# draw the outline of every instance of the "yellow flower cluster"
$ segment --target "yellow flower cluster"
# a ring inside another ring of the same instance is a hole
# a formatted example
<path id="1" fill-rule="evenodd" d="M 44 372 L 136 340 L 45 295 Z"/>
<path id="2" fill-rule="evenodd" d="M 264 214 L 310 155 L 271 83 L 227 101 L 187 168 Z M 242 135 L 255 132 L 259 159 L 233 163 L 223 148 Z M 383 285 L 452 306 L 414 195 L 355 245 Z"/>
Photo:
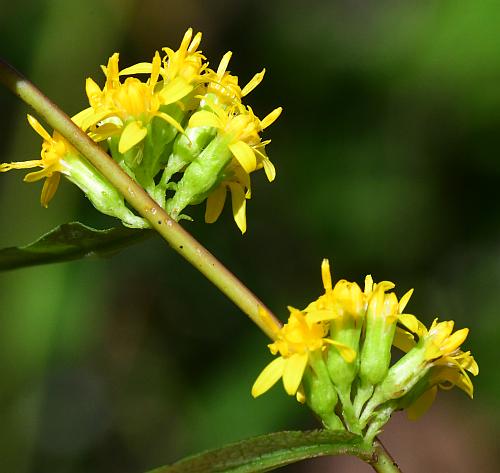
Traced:
<path id="1" fill-rule="evenodd" d="M 478 366 L 470 352 L 463 352 L 460 348 L 467 336 L 468 328 L 453 332 L 454 322 L 434 322 L 429 330 L 413 315 L 403 313 L 412 293 L 412 289 L 399 299 L 391 291 L 395 285 L 387 280 L 375 284 L 370 276 L 366 276 L 364 291 L 355 283 L 340 279 L 333 288 L 328 260 L 322 262 L 322 279 L 325 292 L 302 311 L 291 308 L 288 322 L 275 335 L 275 341 L 268 346 L 272 354 L 277 356 L 259 375 L 252 388 L 252 395 L 256 397 L 264 393 L 281 378 L 287 393 L 309 403 L 313 411 L 321 392 L 330 392 L 318 383 L 318 379 L 334 387 L 342 406 L 334 410 L 343 414 L 342 424 L 355 433 L 362 433 L 371 437 L 380 431 L 382 419 L 384 424 L 394 409 L 406 408 L 411 418 L 416 418 L 430 406 L 438 387 L 448 388 L 457 386 L 472 397 L 473 387 L 468 373 L 478 375 Z M 407 353 L 390 367 L 392 345 Z M 319 386 L 315 392 L 304 390 L 304 381 L 309 386 Z M 322 373 L 328 372 L 326 381 Z M 317 384 L 311 383 L 311 377 Z"/>
<path id="2" fill-rule="evenodd" d="M 251 197 L 250 174 L 263 167 L 270 182 L 275 178 L 275 169 L 265 153 L 265 147 L 270 141 L 261 141 L 260 133 L 275 121 L 281 113 L 281 108 L 277 108 L 261 120 L 241 101 L 263 80 L 264 70 L 257 74 L 242 89 L 238 83 L 238 77 L 227 71 L 232 52 L 225 53 L 216 71 L 209 68 L 205 57 L 200 50 L 201 33 L 194 34 L 191 28 L 186 31 L 178 49 L 163 48 L 162 53 L 156 51 L 151 62 L 142 62 L 120 70 L 118 53 L 114 53 L 103 68 L 105 82 L 102 88 L 91 78 L 87 79 L 85 88 L 89 103 L 88 107 L 73 117 L 73 121 L 95 141 L 104 143 L 111 155 L 129 175 L 137 180 L 159 204 L 166 208 L 174 219 L 182 218 L 181 211 L 187 206 L 207 200 L 206 221 L 211 223 L 217 220 L 223 208 L 227 191 L 231 192 L 234 218 L 241 231 L 246 231 L 246 200 Z M 42 193 L 42 203 L 45 207 L 54 194 L 61 174 L 71 177 L 74 182 L 79 180 L 78 172 L 66 168 L 64 162 L 68 153 L 77 154 L 57 132 L 52 137 L 30 118 L 30 122 L 44 139 L 41 160 L 4 164 L 0 167 L 0 171 L 40 166 L 43 171 L 28 174 L 27 181 L 48 177 Z M 113 207 L 93 202 L 98 208 Z M 147 75 L 145 80 L 138 79 L 142 75 Z M 177 181 L 170 180 L 175 174 Z"/>

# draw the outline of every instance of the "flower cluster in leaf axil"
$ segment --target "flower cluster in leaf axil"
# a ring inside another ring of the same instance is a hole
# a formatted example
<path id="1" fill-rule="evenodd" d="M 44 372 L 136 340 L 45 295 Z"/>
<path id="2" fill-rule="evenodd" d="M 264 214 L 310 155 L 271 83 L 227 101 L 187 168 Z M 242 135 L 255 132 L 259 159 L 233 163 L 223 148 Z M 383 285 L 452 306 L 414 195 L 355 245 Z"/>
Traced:
<path id="1" fill-rule="evenodd" d="M 231 194 L 234 219 L 242 232 L 246 232 L 246 200 L 251 197 L 250 173 L 263 168 L 269 181 L 275 179 L 275 170 L 264 149 L 270 140 L 261 141 L 260 133 L 278 118 L 282 109 L 278 107 L 261 120 L 241 101 L 262 81 L 265 70 L 257 74 L 242 88 L 237 77 L 227 70 L 232 52 L 225 53 L 216 71 L 209 68 L 205 57 L 199 49 L 201 33 L 194 35 L 192 29 L 187 29 L 178 51 L 163 47 L 163 55 L 157 51 L 151 62 L 139 63 L 119 71 L 119 53 L 113 54 L 102 68 L 106 78 L 102 88 L 90 77 L 85 84 L 89 106 L 71 119 L 95 141 L 100 143 L 118 164 L 149 193 L 151 197 L 175 219 L 190 218 L 182 213 L 186 207 L 206 201 L 205 220 L 210 223 L 216 221 L 222 211 L 228 190 Z M 98 210 L 121 219 L 124 224 L 131 227 L 143 227 L 149 225 L 130 211 L 115 188 L 61 136 L 56 131 L 51 137 L 34 118 L 29 117 L 29 122 L 44 139 L 40 160 L 5 164 L 0 165 L 0 171 L 38 167 L 43 169 L 26 175 L 25 180 L 29 182 L 46 177 L 40 202 L 46 207 L 56 191 L 61 174 L 80 187 Z M 135 76 L 146 77 L 143 81 Z"/>
<path id="2" fill-rule="evenodd" d="M 322 276 L 325 293 L 302 310 L 291 308 L 288 322 L 275 333 L 275 340 L 269 347 L 272 355 L 279 355 L 261 373 L 253 385 L 252 395 L 257 398 L 281 379 L 288 395 L 295 395 L 300 402 L 306 402 L 329 429 L 345 429 L 365 437 L 371 443 L 395 410 L 406 409 L 410 418 L 416 419 L 430 406 L 439 387 L 445 389 L 457 386 L 473 398 L 473 387 L 469 374 L 478 375 L 478 366 L 470 352 L 461 351 L 461 347 L 468 334 L 468 328 L 453 332 L 454 321 L 440 322 L 436 319 L 428 330 L 414 315 L 403 313 L 412 293 L 412 289 L 399 299 L 392 291 L 394 284 L 386 280 L 375 284 L 370 276 L 366 276 L 364 291 L 355 283 L 340 279 L 333 288 L 328 260 L 322 262 Z M 393 346 L 401 350 L 404 355 L 391 366 L 391 350 Z"/>

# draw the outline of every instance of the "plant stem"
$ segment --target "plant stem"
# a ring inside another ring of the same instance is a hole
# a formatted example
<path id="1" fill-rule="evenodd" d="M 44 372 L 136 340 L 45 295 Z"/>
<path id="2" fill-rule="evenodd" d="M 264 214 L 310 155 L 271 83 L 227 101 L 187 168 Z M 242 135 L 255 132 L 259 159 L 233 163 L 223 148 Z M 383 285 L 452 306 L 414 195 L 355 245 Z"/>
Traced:
<path id="1" fill-rule="evenodd" d="M 379 473 L 401 473 L 401 471 L 396 463 L 380 441 L 381 440 L 376 439 L 373 444 L 374 449 L 374 453 L 372 459 L 368 461 L 374 470 Z"/>
<path id="2" fill-rule="evenodd" d="M 170 246 L 204 275 L 258 325 L 260 329 L 273 340 L 277 329 L 282 324 L 245 285 L 162 209 L 145 191 L 120 168 L 116 162 L 95 143 L 60 109 L 43 94 L 38 88 L 6 62 L 0 59 L 0 82 L 35 110 L 47 123 L 64 137 L 113 184 L 135 210 L 150 223 L 151 227 L 157 231 L 167 242 Z"/>

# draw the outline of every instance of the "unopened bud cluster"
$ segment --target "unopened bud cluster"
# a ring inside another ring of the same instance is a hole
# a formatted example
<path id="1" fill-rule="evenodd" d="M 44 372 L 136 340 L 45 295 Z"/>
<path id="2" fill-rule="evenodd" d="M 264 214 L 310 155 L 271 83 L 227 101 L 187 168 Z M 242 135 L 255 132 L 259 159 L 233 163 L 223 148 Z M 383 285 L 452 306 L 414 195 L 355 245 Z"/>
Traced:
<path id="1" fill-rule="evenodd" d="M 279 355 L 264 369 L 255 382 L 252 391 L 254 397 L 261 395 L 281 378 L 287 393 L 306 403 L 320 418 L 328 429 L 344 429 L 363 436 L 369 443 L 377 435 L 395 410 L 407 409 L 409 417 L 415 419 L 430 406 L 439 387 L 448 388 L 456 385 L 472 397 L 473 385 L 467 372 L 477 376 L 479 367 L 470 353 L 460 349 L 468 334 L 468 328 L 453 332 L 454 321 L 440 322 L 436 319 L 428 330 L 415 316 L 403 313 L 412 293 L 412 289 L 399 299 L 392 290 L 395 285 L 387 280 L 375 284 L 370 276 L 366 276 L 364 291 L 356 283 L 340 280 L 333 287 L 328 260 L 323 260 L 322 276 L 325 293 L 302 310 L 291 308 L 288 322 L 275 333 L 275 340 L 269 347 L 272 354 Z M 391 351 L 393 346 L 403 351 L 403 356 L 391 366 Z"/>

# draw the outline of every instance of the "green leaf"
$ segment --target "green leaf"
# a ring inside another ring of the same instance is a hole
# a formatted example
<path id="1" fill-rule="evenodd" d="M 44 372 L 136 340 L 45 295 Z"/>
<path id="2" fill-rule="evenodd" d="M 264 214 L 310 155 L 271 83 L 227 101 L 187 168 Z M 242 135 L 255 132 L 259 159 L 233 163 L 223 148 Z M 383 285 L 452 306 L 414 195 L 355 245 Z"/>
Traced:
<path id="1" fill-rule="evenodd" d="M 269 434 L 241 441 L 218 449 L 205 452 L 184 459 L 170 466 L 165 466 L 152 470 L 148 473 L 252 473 L 266 472 L 291 463 L 310 458 L 327 455 L 354 455 L 366 460 L 371 458 L 372 450 L 363 443 L 363 438 L 343 431 L 314 430 L 316 431 L 287 431 Z"/>
<path id="2" fill-rule="evenodd" d="M 58 226 L 32 243 L 24 246 L 0 249 L 0 271 L 45 264 L 68 261 L 88 257 L 108 257 L 124 248 L 151 236 L 152 232 L 148 230 L 140 230 L 123 227 L 118 227 L 102 230 L 94 229 L 78 222 L 72 222 Z"/>

